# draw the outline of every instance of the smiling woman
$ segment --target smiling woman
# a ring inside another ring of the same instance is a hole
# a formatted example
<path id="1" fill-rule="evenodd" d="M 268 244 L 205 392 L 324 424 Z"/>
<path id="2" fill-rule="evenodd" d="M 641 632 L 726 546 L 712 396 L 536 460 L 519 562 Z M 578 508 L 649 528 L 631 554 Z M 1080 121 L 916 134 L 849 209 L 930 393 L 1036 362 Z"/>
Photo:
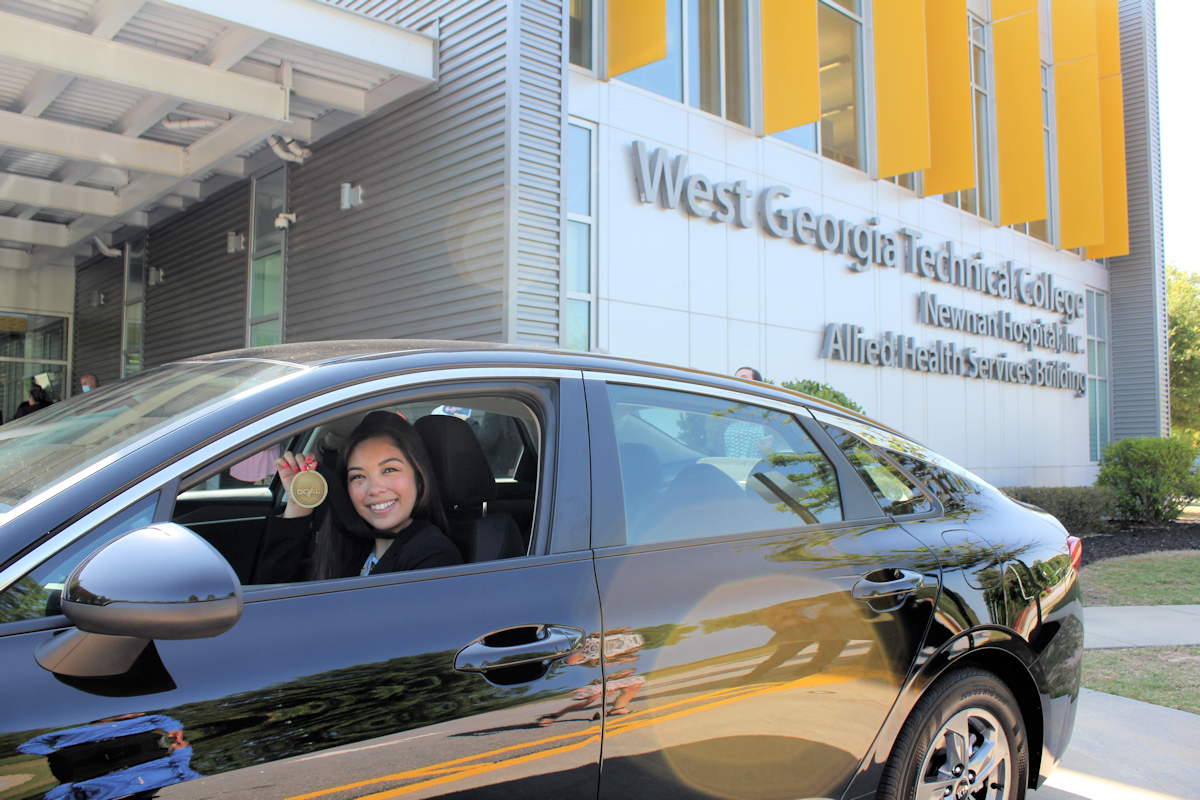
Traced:
<path id="1" fill-rule="evenodd" d="M 271 517 L 259 576 L 263 582 L 286 582 L 301 579 L 320 580 L 448 566 L 463 563 L 461 554 L 445 533 L 448 528 L 430 460 L 419 435 L 407 421 L 395 413 L 380 410 L 368 414 L 352 432 L 328 481 L 331 502 L 314 517 L 312 506 L 300 501 L 293 489 L 296 478 L 319 468 L 315 458 L 286 452 L 275 463 L 289 500 L 281 515 Z"/>

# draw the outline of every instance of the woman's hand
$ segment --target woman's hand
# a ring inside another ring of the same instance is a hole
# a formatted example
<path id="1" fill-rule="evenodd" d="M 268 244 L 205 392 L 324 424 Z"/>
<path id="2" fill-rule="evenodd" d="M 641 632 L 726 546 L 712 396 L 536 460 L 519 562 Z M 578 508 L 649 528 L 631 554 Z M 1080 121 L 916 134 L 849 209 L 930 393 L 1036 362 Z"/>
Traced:
<path id="1" fill-rule="evenodd" d="M 291 492 L 292 481 L 299 472 L 317 469 L 317 463 L 312 456 L 296 455 L 289 451 L 285 451 L 275 462 L 276 468 L 279 475 L 284 489 L 288 495 L 288 501 L 287 506 L 282 516 L 288 518 L 307 516 L 312 513 L 312 509 L 303 507 L 295 502 Z"/>

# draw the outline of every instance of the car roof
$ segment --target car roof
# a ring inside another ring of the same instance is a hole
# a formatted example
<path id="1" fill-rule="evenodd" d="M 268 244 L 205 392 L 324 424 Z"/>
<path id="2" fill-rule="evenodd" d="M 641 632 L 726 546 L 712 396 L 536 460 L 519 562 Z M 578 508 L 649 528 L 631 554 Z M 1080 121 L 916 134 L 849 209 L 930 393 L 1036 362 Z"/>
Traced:
<path id="1" fill-rule="evenodd" d="M 863 421 L 912 441 L 910 437 L 860 413 L 817 397 L 769 384 L 695 370 L 614 356 L 603 353 L 566 350 L 540 346 L 457 340 L 417 339 L 365 339 L 361 340 L 337 340 L 295 343 L 226 351 L 185 359 L 191 361 L 217 361 L 243 359 L 278 361 L 312 368 L 353 361 L 385 359 L 419 353 L 479 353 L 485 361 L 511 361 L 513 355 L 525 356 L 517 360 L 546 365 L 555 364 L 566 367 L 687 380 L 794 402 L 798 399 L 821 410 Z"/>

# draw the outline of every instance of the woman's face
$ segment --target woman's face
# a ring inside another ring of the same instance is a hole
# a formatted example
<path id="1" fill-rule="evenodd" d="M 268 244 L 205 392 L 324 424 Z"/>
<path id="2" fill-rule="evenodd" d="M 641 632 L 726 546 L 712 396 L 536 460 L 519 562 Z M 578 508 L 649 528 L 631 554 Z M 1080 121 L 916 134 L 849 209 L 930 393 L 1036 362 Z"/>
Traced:
<path id="1" fill-rule="evenodd" d="M 399 448 L 389 439 L 371 439 L 358 445 L 350 454 L 347 466 L 348 493 L 357 512 L 376 530 L 395 532 L 406 526 L 411 520 L 413 509 L 417 499 L 417 485 L 415 469 Z"/>

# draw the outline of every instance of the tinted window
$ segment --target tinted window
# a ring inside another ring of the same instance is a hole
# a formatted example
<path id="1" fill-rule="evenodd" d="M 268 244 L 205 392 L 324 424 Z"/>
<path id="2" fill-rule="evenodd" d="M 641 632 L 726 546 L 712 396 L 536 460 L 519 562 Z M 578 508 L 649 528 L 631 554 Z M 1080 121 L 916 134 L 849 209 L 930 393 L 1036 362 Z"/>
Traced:
<path id="1" fill-rule="evenodd" d="M 0 594 L 0 623 L 60 614 L 59 603 L 62 589 L 67 577 L 86 557 L 108 542 L 127 532 L 152 523 L 159 496 L 155 493 L 112 517 L 37 567 Z"/>
<path id="2" fill-rule="evenodd" d="M 652 542 L 835 522 L 843 519 L 837 482 L 833 467 L 790 414 L 674 391 L 613 385 L 608 388 L 618 443 L 625 500 L 628 543 Z"/>
<path id="3" fill-rule="evenodd" d="M 927 489 L 937 497 L 947 511 L 955 511 L 964 509 L 971 496 L 977 493 L 976 488 L 965 478 L 938 466 L 902 453 L 889 450 L 889 455 L 925 485 Z"/>
<path id="4" fill-rule="evenodd" d="M 891 515 L 902 515 L 928 512 L 933 510 L 932 502 L 896 466 L 884 459 L 865 442 L 846 431 L 827 424 L 826 430 L 856 470 L 878 501 L 884 513 Z"/>

